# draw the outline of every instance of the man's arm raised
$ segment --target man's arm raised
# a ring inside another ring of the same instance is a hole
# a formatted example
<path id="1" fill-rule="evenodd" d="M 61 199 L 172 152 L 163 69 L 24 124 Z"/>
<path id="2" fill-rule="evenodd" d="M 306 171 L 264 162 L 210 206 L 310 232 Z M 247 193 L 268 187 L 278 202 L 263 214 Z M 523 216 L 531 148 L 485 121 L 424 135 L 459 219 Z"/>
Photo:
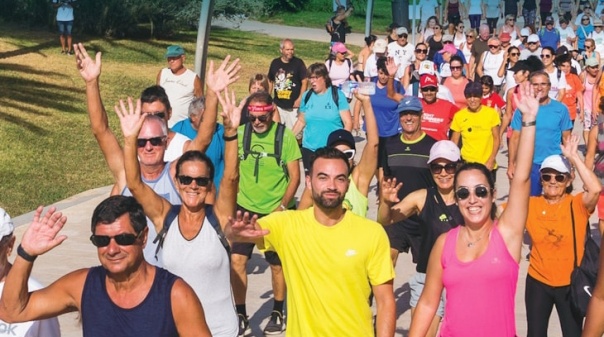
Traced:
<path id="1" fill-rule="evenodd" d="M 205 152 L 211 142 L 216 126 L 218 100 L 216 94 L 226 89 L 226 87 L 239 79 L 238 73 L 241 68 L 238 59 L 229 64 L 230 59 L 230 55 L 227 55 L 218 68 L 214 70 L 214 62 L 210 60 L 210 65 L 208 71 L 206 81 L 208 88 L 206 95 L 206 107 L 201 124 L 200 124 L 197 135 L 192 141 L 187 143 L 184 147 L 183 152 L 194 150 Z"/>
<path id="2" fill-rule="evenodd" d="M 77 68 L 86 85 L 86 97 L 91 130 L 96 139 L 113 176 L 116 187 L 114 191 L 122 192 L 126 185 L 123 157 L 123 152 L 117 139 L 109 127 L 108 117 L 102 102 L 100 94 L 99 80 L 101 72 L 101 54 L 99 51 L 94 60 L 89 56 L 84 46 L 81 44 L 74 44 Z"/>
<path id="3" fill-rule="evenodd" d="M 68 237 L 58 234 L 65 224 L 67 218 L 53 208 L 49 209 L 42 218 L 41 215 L 44 207 L 40 206 L 35 212 L 33 221 L 24 234 L 21 243 L 18 248 L 18 255 L 6 278 L 0 302 L 0 319 L 6 322 L 23 322 L 52 317 L 64 313 L 79 310 L 80 300 L 84 282 L 87 272 L 86 268 L 64 276 L 46 288 L 29 293 L 28 282 L 33 266 L 33 261 L 36 257 L 49 251 L 63 242 Z"/>

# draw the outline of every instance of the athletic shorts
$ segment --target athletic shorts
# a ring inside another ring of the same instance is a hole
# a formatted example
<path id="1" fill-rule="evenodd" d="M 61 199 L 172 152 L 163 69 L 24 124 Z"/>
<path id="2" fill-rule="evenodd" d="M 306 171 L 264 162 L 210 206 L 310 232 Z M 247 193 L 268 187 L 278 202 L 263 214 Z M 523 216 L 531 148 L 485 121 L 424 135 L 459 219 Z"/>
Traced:
<path id="1" fill-rule="evenodd" d="M 297 108 L 287 109 L 277 107 L 281 121 L 281 123 L 285 125 L 287 128 L 291 130 L 297 120 L 298 110 Z M 297 139 L 301 139 L 301 134 L 296 136 Z"/>
<path id="2" fill-rule="evenodd" d="M 72 35 L 73 21 L 57 21 L 58 29 L 60 35 L 70 36 Z"/>
<path id="3" fill-rule="evenodd" d="M 425 285 L 426 277 L 426 273 L 419 273 L 414 274 L 409 281 L 410 291 L 410 301 L 409 303 L 411 307 L 416 308 L 420 297 L 422 292 Z M 443 291 L 436 314 L 441 318 L 444 316 L 445 298 L 445 291 L 443 288 Z"/>

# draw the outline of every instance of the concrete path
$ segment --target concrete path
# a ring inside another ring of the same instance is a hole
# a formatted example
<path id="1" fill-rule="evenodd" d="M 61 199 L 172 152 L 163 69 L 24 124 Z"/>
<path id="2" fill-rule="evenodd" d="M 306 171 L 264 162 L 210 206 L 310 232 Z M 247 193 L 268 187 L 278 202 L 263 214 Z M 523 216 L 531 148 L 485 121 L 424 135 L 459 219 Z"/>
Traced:
<path id="1" fill-rule="evenodd" d="M 60 246 L 37 259 L 33 271 L 33 276 L 44 284 L 48 285 L 63 275 L 75 269 L 90 267 L 99 263 L 94 246 L 89 242 L 90 230 L 90 219 L 95 206 L 109 195 L 110 187 L 106 186 L 84 192 L 59 202 L 54 205 L 68 216 L 68 222 L 63 231 L 69 238 Z M 248 266 L 249 281 L 248 300 L 248 310 L 254 336 L 262 336 L 262 330 L 272 309 L 270 272 L 266 263 L 259 252 L 255 252 Z M 396 269 L 395 291 L 397 307 L 397 325 L 396 336 L 406 336 L 410 322 L 409 299 L 409 287 L 407 281 L 416 270 L 409 254 L 401 254 Z M 243 23 L 238 29 L 269 33 L 273 36 L 323 41 L 328 42 L 327 36 L 323 30 L 317 29 L 286 27 L 250 21 Z M 516 320 L 518 336 L 526 336 L 526 324 L 524 304 L 524 281 L 528 264 L 524 259 L 520 264 L 520 271 L 516 299 Z M 500 167 L 498 174 L 498 203 L 507 199 L 509 186 L 505 173 L 507 159 L 505 150 L 497 156 Z M 77 313 L 60 316 L 63 337 L 74 337 L 82 335 Z M 32 212 L 13 218 L 17 227 L 15 233 L 19 241 L 33 214 Z M 550 321 L 549 337 L 562 336 L 557 316 L 554 312 Z M 371 192 L 369 198 L 370 211 L 367 218 L 376 219 L 376 202 L 375 193 Z M 351 42 L 360 38 L 362 46 L 362 34 L 351 34 Z M 364 147 L 364 140 L 359 138 L 358 148 Z M 233 23 L 216 22 L 216 25 L 227 26 Z M 580 184 L 576 184 L 575 188 L 581 188 Z M 580 130 L 574 130 L 577 134 Z M 523 255 L 527 253 L 525 248 Z"/>

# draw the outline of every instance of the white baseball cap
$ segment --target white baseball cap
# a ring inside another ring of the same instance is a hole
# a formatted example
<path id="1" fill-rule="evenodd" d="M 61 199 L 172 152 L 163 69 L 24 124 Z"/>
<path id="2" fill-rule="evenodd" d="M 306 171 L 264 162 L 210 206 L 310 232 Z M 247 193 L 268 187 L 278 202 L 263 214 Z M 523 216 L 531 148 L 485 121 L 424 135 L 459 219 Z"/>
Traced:
<path id="1" fill-rule="evenodd" d="M 14 230 L 14 225 L 12 221 L 10 216 L 8 214 L 4 209 L 0 208 L 0 238 L 12 234 Z"/>
<path id="2" fill-rule="evenodd" d="M 570 164 L 567 159 L 560 155 L 551 155 L 544 159 L 541 165 L 540 171 L 542 171 L 549 168 L 561 173 L 570 173 Z"/>
<path id="3" fill-rule="evenodd" d="M 460 160 L 460 151 L 458 146 L 453 142 L 449 140 L 442 140 L 435 143 L 431 148 L 429 157 L 428 164 L 438 159 L 444 159 L 448 160 L 452 162 L 456 162 Z"/>

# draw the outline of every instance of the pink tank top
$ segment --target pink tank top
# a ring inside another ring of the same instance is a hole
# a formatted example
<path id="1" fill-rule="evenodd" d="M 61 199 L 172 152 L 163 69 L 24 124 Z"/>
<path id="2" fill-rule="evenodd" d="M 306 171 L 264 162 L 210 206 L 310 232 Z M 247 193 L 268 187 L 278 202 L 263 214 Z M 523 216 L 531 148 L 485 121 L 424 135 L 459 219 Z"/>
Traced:
<path id="1" fill-rule="evenodd" d="M 591 83 L 589 83 L 589 79 L 586 73 L 584 84 L 585 89 L 583 95 L 584 111 L 588 112 L 592 112 L 592 97 L 595 84 Z"/>
<path id="2" fill-rule="evenodd" d="M 519 265 L 509 253 L 495 223 L 491 232 L 487 249 L 478 259 L 470 262 L 462 262 L 457 258 L 455 247 L 462 226 L 450 230 L 447 234 L 441 260 L 443 271 L 443 283 L 446 290 L 446 300 L 445 313 L 440 332 L 441 337 L 483 336 L 496 337 L 516 337 L 515 318 L 515 296 L 518 277 Z"/>

